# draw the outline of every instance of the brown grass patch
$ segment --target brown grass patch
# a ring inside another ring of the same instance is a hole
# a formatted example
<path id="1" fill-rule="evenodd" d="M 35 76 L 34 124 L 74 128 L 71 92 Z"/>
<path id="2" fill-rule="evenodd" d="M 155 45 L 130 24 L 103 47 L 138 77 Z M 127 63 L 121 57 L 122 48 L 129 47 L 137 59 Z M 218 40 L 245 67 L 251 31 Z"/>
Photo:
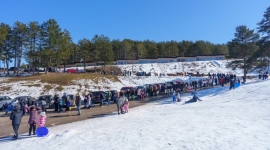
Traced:
<path id="1" fill-rule="evenodd" d="M 34 87 L 40 87 L 40 84 L 21 84 L 21 86 Z"/>
<path id="2" fill-rule="evenodd" d="M 55 89 L 55 90 L 60 91 L 64 90 L 65 89 L 61 86 L 57 86 Z"/>
<path id="3" fill-rule="evenodd" d="M 105 75 L 98 74 L 94 73 L 87 73 L 77 74 L 59 73 L 47 73 L 49 74 L 32 75 L 34 76 L 24 77 L 15 77 L 9 78 L 7 82 L 12 82 L 25 81 L 30 82 L 35 80 L 39 80 L 43 83 L 54 84 L 61 86 L 65 86 L 70 85 L 73 80 L 87 79 L 91 80 L 95 83 L 98 83 L 98 80 L 105 78 L 106 78 L 113 81 L 114 82 L 121 82 L 118 78 L 117 76 Z M 34 83 L 33 85 L 35 85 Z"/>
<path id="4" fill-rule="evenodd" d="M 11 89 L 11 87 L 9 86 L 2 86 L 4 87 L 0 87 L 0 90 L 3 91 L 10 91 Z"/>
<path id="5" fill-rule="evenodd" d="M 50 85 L 44 85 L 44 90 L 42 91 L 48 91 L 52 89 L 53 87 Z"/>

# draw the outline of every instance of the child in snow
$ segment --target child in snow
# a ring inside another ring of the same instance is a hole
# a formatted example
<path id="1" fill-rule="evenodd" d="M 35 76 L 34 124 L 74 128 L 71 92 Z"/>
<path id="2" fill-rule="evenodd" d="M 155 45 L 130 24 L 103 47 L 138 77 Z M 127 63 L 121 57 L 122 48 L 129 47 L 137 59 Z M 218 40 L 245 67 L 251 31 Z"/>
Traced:
<path id="1" fill-rule="evenodd" d="M 32 131 L 34 136 L 36 133 L 35 134 L 36 130 L 36 125 L 38 122 L 38 111 L 41 109 L 39 108 L 34 105 L 32 106 L 31 106 L 27 108 L 29 112 L 29 116 L 30 114 L 28 124 L 30 125 L 29 130 L 29 136 L 31 136 Z"/>
<path id="2" fill-rule="evenodd" d="M 173 101 L 176 101 L 176 94 L 174 90 L 173 95 Z"/>
<path id="3" fill-rule="evenodd" d="M 39 127 L 44 127 L 46 122 L 46 113 L 45 112 L 41 112 L 40 115 L 39 123 Z"/>
<path id="4" fill-rule="evenodd" d="M 128 99 L 125 99 L 125 100 L 124 104 L 122 108 L 125 113 L 128 113 L 129 105 Z"/>

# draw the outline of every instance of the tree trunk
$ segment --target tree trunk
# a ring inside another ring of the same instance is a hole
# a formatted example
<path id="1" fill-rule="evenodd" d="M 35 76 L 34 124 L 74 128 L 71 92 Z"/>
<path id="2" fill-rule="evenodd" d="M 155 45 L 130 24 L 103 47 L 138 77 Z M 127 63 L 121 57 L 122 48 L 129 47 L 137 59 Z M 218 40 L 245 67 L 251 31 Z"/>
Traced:
<path id="1" fill-rule="evenodd" d="M 86 61 L 84 57 L 84 72 L 86 72 Z"/>
<path id="2" fill-rule="evenodd" d="M 14 75 L 16 73 L 16 69 L 15 68 L 17 65 L 17 50 L 15 49 L 14 63 Z"/>
<path id="3" fill-rule="evenodd" d="M 22 46 L 21 44 L 19 53 L 18 57 L 18 61 L 16 62 L 18 62 L 17 67 L 17 76 L 19 73 L 19 69 L 21 64 L 22 50 Z"/>
<path id="4" fill-rule="evenodd" d="M 48 74 L 49 65 L 47 63 L 46 68 L 45 74 Z"/>
<path id="5" fill-rule="evenodd" d="M 8 75 L 10 75 L 9 72 L 8 67 L 9 69 L 9 63 L 7 58 L 6 60 L 7 72 Z"/>
<path id="6" fill-rule="evenodd" d="M 65 62 L 63 63 L 64 65 L 64 71 L 65 73 L 65 69 L 66 67 Z"/>
<path id="7" fill-rule="evenodd" d="M 244 78 L 246 78 L 247 70 L 246 62 L 245 55 L 243 60 L 244 60 L 243 64 L 244 62 Z"/>

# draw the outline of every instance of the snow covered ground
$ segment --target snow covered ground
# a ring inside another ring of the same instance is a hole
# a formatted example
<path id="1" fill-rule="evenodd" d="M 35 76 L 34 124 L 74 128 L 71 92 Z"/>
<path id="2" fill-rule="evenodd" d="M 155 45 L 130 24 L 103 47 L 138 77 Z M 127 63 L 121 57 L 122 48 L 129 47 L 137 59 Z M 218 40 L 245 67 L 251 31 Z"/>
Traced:
<path id="1" fill-rule="evenodd" d="M 197 72 L 206 74 L 206 76 L 209 72 L 212 73 L 231 73 L 239 75 L 243 75 L 243 71 L 240 69 L 233 70 L 226 66 L 232 61 L 230 60 L 216 60 L 214 61 L 204 61 L 184 62 L 180 62 L 162 63 L 138 64 L 118 65 L 122 71 L 127 70 L 125 71 L 143 72 L 141 71 L 147 72 L 145 73 L 151 72 L 152 76 L 155 73 L 175 74 L 181 72 L 197 73 Z M 85 69 L 82 67 L 70 67 L 72 68 Z M 93 66 L 89 66 L 86 68 L 93 68 Z"/>
<path id="2" fill-rule="evenodd" d="M 188 104 L 183 104 L 183 102 L 190 99 L 192 95 L 183 95 L 182 102 L 177 103 L 173 103 L 171 99 L 166 99 L 144 105 L 136 108 L 130 109 L 129 113 L 122 115 L 117 115 L 116 112 L 110 115 L 106 116 L 49 128 L 50 133 L 47 137 L 22 139 L 14 142 L 6 142 L 0 141 L 0 146 L 2 150 L 44 149 L 58 149 L 62 150 L 71 149 L 113 149 L 111 150 L 126 149 L 130 150 L 135 149 L 147 150 L 164 149 L 187 149 L 226 150 L 230 149 L 245 150 L 250 149 L 255 150 L 270 150 L 270 102 L 269 98 L 270 80 L 261 82 L 249 83 L 233 90 L 228 90 L 228 87 L 210 89 L 198 92 L 198 96 L 204 101 Z M 21 124 L 21 128 L 26 126 Z"/>
<path id="3" fill-rule="evenodd" d="M 30 95 L 36 97 L 47 94 L 53 95 L 57 93 L 61 95 L 65 92 L 69 94 L 74 94 L 78 93 L 82 94 L 89 91 L 110 90 L 119 90 L 125 86 L 140 86 L 146 84 L 161 83 L 178 79 L 183 80 L 187 80 L 187 77 L 179 76 L 174 77 L 167 76 L 160 78 L 154 75 L 154 73 L 166 73 L 174 74 L 185 71 L 186 72 L 195 73 L 199 72 L 200 74 L 203 73 L 206 75 L 210 72 L 211 73 L 231 73 L 235 74 L 239 77 L 243 76 L 243 71 L 240 69 L 233 70 L 226 65 L 231 61 L 229 60 L 221 60 L 219 61 L 199 61 L 193 62 L 161 63 L 147 64 L 121 65 L 119 66 L 124 73 L 125 69 L 127 71 L 141 72 L 143 71 L 147 73 L 151 72 L 152 76 L 148 77 L 136 77 L 135 75 L 128 77 L 119 76 L 119 81 L 111 80 L 108 78 L 102 78 L 101 76 L 97 84 L 91 80 L 87 80 L 81 79 L 72 81 L 69 86 L 60 87 L 64 90 L 59 91 L 59 85 L 46 83 L 43 83 L 39 80 L 27 81 L 11 82 L 7 82 L 0 85 L 0 95 L 5 95 L 13 97 Z M 9 79 L 5 77 L 1 77 L 0 81 L 4 81 Z M 249 74 L 250 75 L 258 74 L 258 72 L 254 72 Z M 49 90 L 44 87 L 49 85 L 50 89 Z M 82 67 L 78 67 L 78 69 L 83 69 Z M 192 80 L 196 78 L 193 76 Z M 36 86 L 30 86 L 34 84 Z M 30 75 L 25 73 L 23 74 Z"/>

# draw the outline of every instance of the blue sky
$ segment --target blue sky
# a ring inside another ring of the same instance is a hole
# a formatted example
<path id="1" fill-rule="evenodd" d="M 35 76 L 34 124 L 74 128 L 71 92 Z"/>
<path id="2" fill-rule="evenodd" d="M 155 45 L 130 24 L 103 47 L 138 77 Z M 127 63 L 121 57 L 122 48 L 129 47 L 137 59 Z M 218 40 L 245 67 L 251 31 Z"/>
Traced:
<path id="1" fill-rule="evenodd" d="M 95 0 L 97 1 L 89 0 L 0 0 L 0 21 L 12 25 L 16 21 L 20 21 L 26 23 L 30 21 L 37 21 L 41 23 L 51 18 L 55 19 L 62 29 L 66 29 L 70 32 L 74 42 L 77 43 L 79 39 L 86 38 L 91 39 L 96 34 L 103 34 L 111 39 L 118 39 L 122 40 L 126 38 L 134 40 L 144 40 L 149 39 L 157 42 L 162 41 L 177 40 L 175 41 L 190 40 L 192 41 L 201 40 L 209 41 L 213 43 L 225 43 L 234 38 L 235 27 L 241 25 L 247 25 L 250 29 L 254 29 L 258 26 L 256 24 L 263 18 L 263 14 L 270 5 L 270 0 Z"/>

